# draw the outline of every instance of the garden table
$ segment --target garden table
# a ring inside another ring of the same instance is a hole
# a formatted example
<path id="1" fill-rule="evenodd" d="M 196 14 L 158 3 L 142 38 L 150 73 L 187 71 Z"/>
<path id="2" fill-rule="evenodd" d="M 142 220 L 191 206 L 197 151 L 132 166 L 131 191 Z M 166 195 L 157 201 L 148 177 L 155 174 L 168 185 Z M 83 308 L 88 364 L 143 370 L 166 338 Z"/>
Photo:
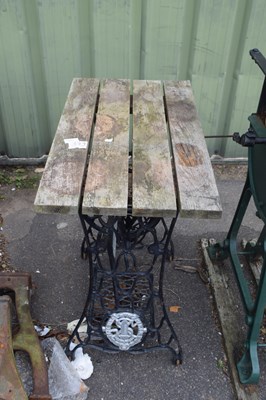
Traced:
<path id="1" fill-rule="evenodd" d="M 75 78 L 72 83 L 39 187 L 35 202 L 35 211 L 45 213 L 64 213 L 79 214 L 84 234 L 81 250 L 83 258 L 88 258 L 90 271 L 88 296 L 83 312 L 71 338 L 75 338 L 79 346 L 87 346 L 113 352 L 120 351 L 139 353 L 155 349 L 170 349 L 175 363 L 181 363 L 182 357 L 177 336 L 169 319 L 163 297 L 163 280 L 166 261 L 172 258 L 174 250 L 171 236 L 178 216 L 194 218 L 220 218 L 221 207 L 217 188 L 204 137 L 196 110 L 190 81 L 174 81 L 128 80 L 124 79 L 104 80 L 85 78 Z M 86 334 L 81 334 L 79 329 L 82 323 L 86 323 Z"/>

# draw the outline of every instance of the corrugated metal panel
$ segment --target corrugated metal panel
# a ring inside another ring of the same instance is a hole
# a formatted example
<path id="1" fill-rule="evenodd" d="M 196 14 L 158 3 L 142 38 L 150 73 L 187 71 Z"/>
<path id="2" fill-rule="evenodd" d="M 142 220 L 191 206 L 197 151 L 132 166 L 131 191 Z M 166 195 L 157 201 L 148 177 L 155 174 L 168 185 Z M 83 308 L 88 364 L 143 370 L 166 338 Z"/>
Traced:
<path id="1" fill-rule="evenodd" d="M 0 151 L 16 157 L 36 157 L 48 152 L 72 78 L 76 76 L 151 79 L 191 79 L 205 135 L 222 135 L 237 131 L 243 132 L 248 128 L 247 116 L 256 109 L 263 79 L 262 74 L 249 57 L 248 50 L 257 46 L 266 56 L 266 2 L 262 0 L 30 0 L 0 0 Z M 223 155 L 232 157 L 246 155 L 245 150 L 229 139 L 207 139 L 210 153 L 218 152 Z"/>

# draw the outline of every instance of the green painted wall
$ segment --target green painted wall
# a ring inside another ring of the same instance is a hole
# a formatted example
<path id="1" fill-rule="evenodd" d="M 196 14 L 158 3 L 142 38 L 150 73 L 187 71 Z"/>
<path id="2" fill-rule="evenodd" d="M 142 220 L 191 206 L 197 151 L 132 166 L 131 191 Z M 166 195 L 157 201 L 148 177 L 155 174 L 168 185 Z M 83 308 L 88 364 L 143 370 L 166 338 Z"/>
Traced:
<path id="1" fill-rule="evenodd" d="M 263 79 L 262 74 L 248 54 L 249 49 L 257 47 L 266 55 L 266 0 L 0 0 L 0 151 L 12 157 L 37 157 L 48 152 L 73 77 L 81 76 L 96 77 L 154 79 L 191 79 L 203 129 L 206 135 L 224 135 L 237 131 L 244 133 L 248 127 L 247 116 L 256 109 Z M 228 157 L 246 156 L 246 152 L 231 139 L 207 139 L 210 154 L 217 152 Z"/>

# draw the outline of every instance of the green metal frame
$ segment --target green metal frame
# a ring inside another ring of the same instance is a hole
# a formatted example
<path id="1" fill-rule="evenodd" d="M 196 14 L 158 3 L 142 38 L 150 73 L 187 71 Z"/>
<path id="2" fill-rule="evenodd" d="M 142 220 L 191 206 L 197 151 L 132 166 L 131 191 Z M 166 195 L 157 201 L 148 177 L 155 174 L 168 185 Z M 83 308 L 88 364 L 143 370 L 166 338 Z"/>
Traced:
<path id="1" fill-rule="evenodd" d="M 210 246 L 208 250 L 211 258 L 216 260 L 220 260 L 230 257 L 231 263 L 234 270 L 240 292 L 246 315 L 246 323 L 248 327 L 244 353 L 237 365 L 238 372 L 241 383 L 248 384 L 253 384 L 258 383 L 260 375 L 260 370 L 258 356 L 258 347 L 261 346 L 258 342 L 260 331 L 266 305 L 266 185 L 264 172 L 266 169 L 266 129 L 265 125 L 266 95 L 266 80 L 265 78 L 257 113 L 253 114 L 249 117 L 250 125 L 249 131 L 240 138 L 239 134 L 235 134 L 235 140 L 245 146 L 249 146 L 248 153 L 248 171 L 246 181 L 234 216 L 227 236 L 223 243 Z M 247 244 L 244 251 L 240 252 L 237 249 L 237 236 L 251 198 L 252 196 L 257 210 L 256 215 L 264 222 L 264 226 L 255 245 L 251 243 Z M 240 262 L 239 255 L 245 255 L 250 259 L 262 256 L 263 261 L 261 274 L 255 300 L 251 295 L 248 284 L 243 272 Z M 255 49 L 250 52 L 251 55 L 266 75 L 266 61 L 259 51 Z"/>

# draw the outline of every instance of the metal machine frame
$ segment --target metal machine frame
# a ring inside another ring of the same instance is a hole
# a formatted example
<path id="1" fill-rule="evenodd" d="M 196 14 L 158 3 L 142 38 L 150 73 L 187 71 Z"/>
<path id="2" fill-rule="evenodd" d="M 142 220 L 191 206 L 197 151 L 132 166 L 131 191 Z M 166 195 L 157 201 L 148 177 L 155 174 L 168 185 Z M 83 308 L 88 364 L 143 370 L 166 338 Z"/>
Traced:
<path id="1" fill-rule="evenodd" d="M 246 322 L 248 329 L 244 353 L 237 365 L 240 381 L 245 384 L 253 384 L 259 382 L 260 370 L 258 356 L 258 347 L 266 345 L 258 343 L 258 339 L 266 305 L 266 186 L 265 182 L 266 158 L 266 60 L 257 48 L 250 51 L 251 57 L 259 66 L 265 76 L 257 112 L 249 116 L 250 126 L 247 132 L 241 136 L 237 133 L 234 133 L 233 140 L 242 145 L 248 147 L 248 171 L 246 181 L 230 228 L 226 238 L 222 244 L 218 243 L 208 248 L 209 256 L 215 260 L 223 260 L 229 256 L 235 273 L 246 315 Z M 239 230 L 251 198 L 252 196 L 257 210 L 256 215 L 263 221 L 264 226 L 256 243 L 248 242 L 243 252 L 248 259 L 255 258 L 261 256 L 263 259 L 262 269 L 258 287 L 255 299 L 251 295 L 248 283 L 245 277 L 241 266 L 239 257 L 240 253 L 237 248 L 237 238 Z"/>

